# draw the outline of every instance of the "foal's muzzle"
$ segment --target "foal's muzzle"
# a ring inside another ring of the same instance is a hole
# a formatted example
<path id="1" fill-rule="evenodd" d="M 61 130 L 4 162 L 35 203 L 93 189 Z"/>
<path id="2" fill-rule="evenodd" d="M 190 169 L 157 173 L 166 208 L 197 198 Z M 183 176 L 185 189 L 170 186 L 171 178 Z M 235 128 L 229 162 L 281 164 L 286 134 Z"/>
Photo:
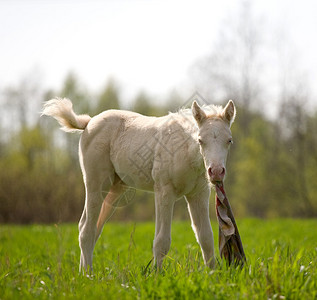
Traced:
<path id="1" fill-rule="evenodd" d="M 212 183 L 217 183 L 215 182 L 223 181 L 226 171 L 224 167 L 222 166 L 213 166 L 208 168 L 208 174 Z"/>

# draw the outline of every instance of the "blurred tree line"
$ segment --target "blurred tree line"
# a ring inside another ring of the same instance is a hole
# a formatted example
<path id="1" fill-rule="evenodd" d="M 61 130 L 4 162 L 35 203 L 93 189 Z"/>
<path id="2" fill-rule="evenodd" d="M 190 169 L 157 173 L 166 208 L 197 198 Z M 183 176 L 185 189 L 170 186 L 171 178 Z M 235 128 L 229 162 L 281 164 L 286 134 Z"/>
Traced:
<path id="1" fill-rule="evenodd" d="M 236 120 L 232 128 L 234 141 L 228 160 L 227 168 L 226 189 L 235 213 L 237 217 L 251 216 L 256 217 L 317 217 L 317 110 L 307 105 L 311 99 L 307 81 L 297 69 L 293 60 L 289 65 L 285 61 L 285 53 L 280 52 L 277 84 L 274 88 L 266 83 L 267 73 L 274 71 L 265 69 L 261 60 L 263 47 L 266 42 L 260 39 L 264 35 L 249 6 L 244 4 L 236 19 L 225 26 L 211 54 L 196 63 L 194 68 L 197 79 L 197 90 L 208 96 L 209 103 L 224 104 L 230 97 L 236 102 L 238 112 Z M 76 113 L 87 113 L 93 116 L 107 109 L 128 109 L 147 115 L 161 116 L 180 107 L 186 100 L 174 92 L 164 101 L 156 104 L 156 100 L 143 91 L 138 94 L 128 107 L 123 106 L 120 96 L 120 90 L 115 80 L 110 79 L 99 95 L 92 95 L 74 74 L 70 73 L 65 79 L 60 90 L 41 92 L 36 80 L 30 76 L 16 86 L 1 90 L 0 112 L 0 222 L 30 223 L 35 222 L 71 222 L 79 220 L 84 204 L 84 188 L 77 155 L 79 135 L 62 133 L 54 120 L 39 117 L 43 100 L 48 100 L 55 96 L 71 98 Z M 137 191 L 130 191 L 128 196 L 120 202 L 112 220 L 154 220 L 154 194 Z M 276 117 L 272 117 L 268 112 L 270 105 L 266 100 L 271 89 L 277 90 L 275 106 L 277 110 Z M 188 218 L 185 201 L 181 200 L 176 203 L 174 217 L 179 219 Z M 214 216 L 213 200 L 211 200 L 211 211 Z"/>

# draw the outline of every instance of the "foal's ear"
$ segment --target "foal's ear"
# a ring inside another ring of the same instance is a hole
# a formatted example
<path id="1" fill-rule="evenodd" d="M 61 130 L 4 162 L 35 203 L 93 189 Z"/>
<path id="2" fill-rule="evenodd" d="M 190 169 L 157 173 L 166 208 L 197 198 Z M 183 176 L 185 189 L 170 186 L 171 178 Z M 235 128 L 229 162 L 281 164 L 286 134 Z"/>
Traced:
<path id="1" fill-rule="evenodd" d="M 198 125 L 200 126 L 201 123 L 207 118 L 206 114 L 201 108 L 196 101 L 194 101 L 191 108 L 192 109 L 192 113 Z"/>
<path id="2" fill-rule="evenodd" d="M 236 109 L 233 101 L 231 100 L 229 100 L 229 101 L 224 109 L 222 114 L 225 121 L 226 121 L 229 123 L 230 127 L 234 121 L 236 114 Z"/>

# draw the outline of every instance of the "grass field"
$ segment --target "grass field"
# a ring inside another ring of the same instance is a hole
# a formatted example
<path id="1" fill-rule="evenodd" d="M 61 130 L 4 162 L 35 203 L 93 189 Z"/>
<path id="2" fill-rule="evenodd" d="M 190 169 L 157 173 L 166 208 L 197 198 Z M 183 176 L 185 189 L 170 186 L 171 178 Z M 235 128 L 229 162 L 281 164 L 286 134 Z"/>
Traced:
<path id="1" fill-rule="evenodd" d="M 79 253 L 76 225 L 28 226 L 13 226 L 1 225 L 0 230 L 0 299 L 32 299 L 36 298 L 71 299 L 269 299 L 317 299 L 317 293 L 317 220 L 266 220 L 245 219 L 237 221 L 248 261 L 247 265 L 242 269 L 227 266 L 219 261 L 219 254 L 217 250 L 218 265 L 214 271 L 204 267 L 200 251 L 193 234 L 189 222 L 174 222 L 172 230 L 172 246 L 164 265 L 164 270 L 157 272 L 151 267 L 152 245 L 154 230 L 154 223 L 127 223 L 123 224 L 113 223 L 107 224 L 95 249 L 93 276 L 82 276 L 78 274 Z M 212 223 L 213 227 L 217 246 L 218 224 Z"/>

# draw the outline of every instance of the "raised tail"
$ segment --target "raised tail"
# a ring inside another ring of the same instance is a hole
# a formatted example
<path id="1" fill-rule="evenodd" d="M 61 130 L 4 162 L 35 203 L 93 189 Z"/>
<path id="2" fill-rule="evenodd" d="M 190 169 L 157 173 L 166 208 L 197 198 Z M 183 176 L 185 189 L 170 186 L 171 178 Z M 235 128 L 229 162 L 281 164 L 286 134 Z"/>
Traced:
<path id="1" fill-rule="evenodd" d="M 45 102 L 42 114 L 43 115 L 51 116 L 57 120 L 62 127 L 60 128 L 66 132 L 74 132 L 83 131 L 86 127 L 91 119 L 90 115 L 78 115 L 74 112 L 72 107 L 72 103 L 69 99 L 63 98 L 56 98 Z"/>

